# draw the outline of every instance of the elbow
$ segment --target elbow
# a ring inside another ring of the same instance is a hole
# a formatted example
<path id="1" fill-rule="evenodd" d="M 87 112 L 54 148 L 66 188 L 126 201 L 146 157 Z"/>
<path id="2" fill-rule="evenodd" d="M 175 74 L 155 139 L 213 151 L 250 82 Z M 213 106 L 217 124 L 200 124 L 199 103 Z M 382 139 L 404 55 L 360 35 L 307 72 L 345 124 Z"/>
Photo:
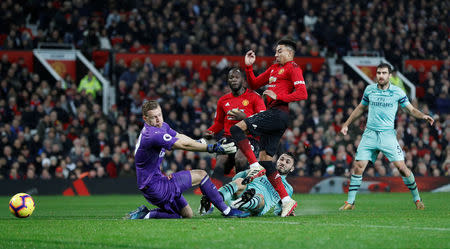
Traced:
<path id="1" fill-rule="evenodd" d="M 176 142 L 175 143 L 172 148 L 173 149 L 180 149 L 185 150 L 189 149 L 190 145 L 188 141 L 183 139 L 181 139 Z"/>

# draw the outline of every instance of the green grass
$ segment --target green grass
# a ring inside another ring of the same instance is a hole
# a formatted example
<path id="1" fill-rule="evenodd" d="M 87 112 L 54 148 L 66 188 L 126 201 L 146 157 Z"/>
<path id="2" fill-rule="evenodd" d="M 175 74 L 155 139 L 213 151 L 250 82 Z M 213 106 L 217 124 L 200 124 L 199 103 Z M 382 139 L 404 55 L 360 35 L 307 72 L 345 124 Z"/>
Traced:
<path id="1" fill-rule="evenodd" d="M 272 216 L 256 217 L 244 219 L 223 219 L 218 212 L 206 217 L 197 216 L 192 219 L 166 220 L 122 220 L 123 215 L 145 202 L 142 196 L 121 196 L 117 195 L 84 197 L 34 196 L 36 203 L 36 210 L 30 218 L 19 219 L 12 216 L 7 207 L 9 197 L 0 197 L 0 202 L 4 208 L 0 208 L 0 248 L 226 248 L 346 248 L 450 248 L 450 193 L 421 193 L 427 209 L 422 211 L 416 210 L 409 193 L 390 193 L 386 194 L 360 194 L 357 198 L 357 208 L 352 211 L 342 212 L 337 210 L 347 198 L 343 195 L 294 195 L 300 204 L 296 211 L 296 217 L 281 218 Z M 200 197 L 188 194 L 187 199 L 196 212 Z"/>

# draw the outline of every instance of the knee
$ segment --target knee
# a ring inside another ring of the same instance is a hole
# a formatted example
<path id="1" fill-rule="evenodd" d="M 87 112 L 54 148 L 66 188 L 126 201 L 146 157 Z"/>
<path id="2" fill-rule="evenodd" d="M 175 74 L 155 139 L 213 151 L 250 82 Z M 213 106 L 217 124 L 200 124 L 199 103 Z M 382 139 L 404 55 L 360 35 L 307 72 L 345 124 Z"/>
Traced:
<path id="1" fill-rule="evenodd" d="M 237 125 L 239 124 L 237 124 L 233 125 L 230 129 L 230 133 L 234 134 L 244 131 Z"/>
<path id="2" fill-rule="evenodd" d="M 183 218 L 191 218 L 193 217 L 193 213 L 192 209 L 188 208 L 190 209 L 185 210 L 185 211 L 182 215 Z"/>
<path id="3" fill-rule="evenodd" d="M 198 175 L 200 179 L 202 179 L 207 176 L 207 172 L 204 170 L 198 170 Z"/>
<path id="4" fill-rule="evenodd" d="M 410 169 L 405 165 L 407 164 L 401 163 L 394 163 L 394 164 L 397 168 L 402 176 L 407 177 L 411 174 L 411 173 Z"/>
<path id="5" fill-rule="evenodd" d="M 191 176 L 192 186 L 194 186 L 200 184 L 201 180 L 205 178 L 207 175 L 206 171 L 202 170 L 191 170 Z"/>
<path id="6" fill-rule="evenodd" d="M 362 174 L 365 168 L 365 165 L 363 163 L 359 162 L 355 162 L 353 165 L 353 169 L 354 173 L 360 175 L 358 174 Z"/>

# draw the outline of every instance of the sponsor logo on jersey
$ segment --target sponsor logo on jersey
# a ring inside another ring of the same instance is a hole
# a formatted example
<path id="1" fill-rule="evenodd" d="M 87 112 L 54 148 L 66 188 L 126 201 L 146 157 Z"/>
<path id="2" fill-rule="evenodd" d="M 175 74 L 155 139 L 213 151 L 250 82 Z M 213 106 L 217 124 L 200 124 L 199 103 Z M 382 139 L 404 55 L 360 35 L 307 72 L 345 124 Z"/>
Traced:
<path id="1" fill-rule="evenodd" d="M 295 80 L 294 85 L 305 84 L 305 81 L 296 81 Z"/>
<path id="2" fill-rule="evenodd" d="M 242 105 L 247 106 L 249 104 L 249 100 L 245 99 L 242 101 Z"/>
<path id="3" fill-rule="evenodd" d="M 160 151 L 159 155 L 160 159 L 162 156 L 163 158 L 165 154 L 165 150 L 164 149 Z"/>
<path id="4" fill-rule="evenodd" d="M 277 77 L 274 77 L 272 75 L 269 79 L 269 84 L 275 82 L 277 79 Z"/>
<path id="5" fill-rule="evenodd" d="M 229 102 L 228 102 L 224 105 L 226 106 L 230 106 Z"/>
<path id="6" fill-rule="evenodd" d="M 277 86 L 273 84 L 269 84 L 268 86 L 267 84 L 268 88 Z"/>
<path id="7" fill-rule="evenodd" d="M 169 141 L 173 138 L 172 137 L 171 135 L 166 133 L 166 134 L 163 135 L 163 140 L 165 141 Z"/>
<path id="8" fill-rule="evenodd" d="M 279 70 L 278 73 L 280 75 L 284 73 L 284 69 L 283 68 Z"/>

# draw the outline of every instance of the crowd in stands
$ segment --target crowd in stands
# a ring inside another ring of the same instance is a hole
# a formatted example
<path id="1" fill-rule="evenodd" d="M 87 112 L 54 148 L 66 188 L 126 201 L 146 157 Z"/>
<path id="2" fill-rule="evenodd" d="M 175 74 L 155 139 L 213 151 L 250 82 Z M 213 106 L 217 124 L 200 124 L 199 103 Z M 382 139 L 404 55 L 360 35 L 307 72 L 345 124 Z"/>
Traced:
<path id="1" fill-rule="evenodd" d="M 0 137 L 0 177 L 9 179 L 60 178 L 76 179 L 84 173 L 91 177 L 113 177 L 134 175 L 133 150 L 142 125 L 141 104 L 147 99 L 160 99 L 166 122 L 176 130 L 198 139 L 212 122 L 218 98 L 227 92 L 226 73 L 229 68 L 219 69 L 211 67 L 211 72 L 206 81 L 200 80 L 199 72 L 183 67 L 168 67 L 164 64 L 157 66 L 148 61 L 142 64 L 137 61 L 127 68 L 114 68 L 121 73 L 117 95 L 117 104 L 112 107 L 109 115 L 104 115 L 94 97 L 83 89 L 77 89 L 77 83 L 73 82 L 64 90 L 59 81 L 53 85 L 14 63 L 8 63 L 6 55 L 1 60 Z M 359 119 L 351 128 L 347 137 L 338 134 L 342 124 L 361 99 L 365 82 L 350 80 L 346 74 L 331 76 L 325 63 L 317 74 L 305 68 L 304 74 L 308 89 L 309 99 L 291 105 L 292 122 L 280 145 L 279 152 L 291 151 L 299 158 L 294 175 L 303 176 L 319 176 L 348 175 L 364 126 L 365 118 Z M 419 176 L 441 176 L 450 174 L 450 117 L 449 110 L 440 111 L 434 107 L 439 98 L 435 98 L 431 101 L 425 97 L 412 103 L 423 111 L 436 117 L 436 125 L 430 126 L 422 121 L 418 121 L 400 110 L 396 121 L 397 135 L 406 154 L 406 164 Z M 161 168 L 167 174 L 186 169 L 202 168 L 208 171 L 215 167 L 215 159 L 210 154 L 178 151 L 168 152 Z M 365 172 L 369 176 L 396 176 L 400 173 L 380 154 L 380 159 Z M 442 67 L 442 71 L 426 81 L 428 85 L 432 80 L 440 92 L 445 92 L 444 98 L 448 98 L 449 82 L 447 78 L 449 67 Z M 137 79 L 128 87 L 126 79 L 136 73 Z"/>
<path id="2" fill-rule="evenodd" d="M 394 1 L 368 0 L 347 0 L 338 2 L 330 0 L 277 1 L 273 0 L 228 1 L 188 0 L 172 1 L 151 0 L 129 1 L 93 1 L 85 0 L 21 1 L 5 0 L 0 3 L 0 19 L 2 23 L 0 30 L 3 40 L 0 44 L 5 49 L 31 49 L 40 42 L 67 43 L 89 52 L 99 49 L 111 49 L 115 51 L 181 54 L 224 54 L 241 55 L 251 47 L 258 55 L 272 55 L 274 42 L 287 35 L 298 41 L 298 56 L 317 56 L 321 53 L 344 55 L 348 52 L 376 51 L 400 69 L 402 58 L 425 59 L 444 59 L 449 56 L 448 27 L 449 4 L 445 1 L 436 0 Z M 25 24 L 37 25 L 37 31 L 33 32 Z"/>
<path id="3" fill-rule="evenodd" d="M 334 6 L 334 1 L 244 1 L 178 1 L 142 0 L 136 5 L 127 2 L 118 1 L 106 10 L 101 1 L 17 1 L 8 0 L 0 2 L 0 33 L 4 36 L 2 49 L 31 49 L 41 41 L 72 44 L 87 52 L 99 49 L 111 49 L 115 51 L 181 54 L 226 54 L 243 55 L 248 48 L 254 49 L 258 55 L 273 55 L 272 44 L 286 34 L 298 41 L 297 56 L 317 56 L 321 53 L 344 55 L 349 51 L 377 51 L 400 69 L 403 58 L 438 59 L 446 60 L 441 68 L 425 73 L 407 67 L 404 74 L 423 88 L 425 92 L 412 104 L 437 119 L 433 127 L 400 111 L 396 123 L 397 135 L 404 150 L 406 163 L 417 176 L 450 176 L 450 145 L 449 82 L 448 29 L 446 21 L 449 7 L 445 1 L 359 1 L 347 0 Z M 20 63 L 11 63 L 6 55 L 0 62 L 0 179 L 75 179 L 85 175 L 92 178 L 135 176 L 133 152 L 142 124 L 141 105 L 147 99 L 160 99 L 165 120 L 173 129 L 199 139 L 212 122 L 218 98 L 228 92 L 226 78 L 227 70 L 233 65 L 223 68 L 211 64 L 206 74 L 180 62 L 169 68 L 165 62 L 155 66 L 150 60 L 129 64 L 119 63 L 110 69 L 117 80 L 116 103 L 107 115 L 103 114 L 96 94 L 79 87 L 80 83 L 66 79 L 67 89 L 61 83 L 43 79 L 36 73 L 31 73 Z M 348 176 L 364 127 L 365 118 L 361 118 L 350 127 L 348 136 L 339 135 L 340 127 L 361 99 L 365 84 L 342 73 L 332 76 L 326 62 L 318 73 L 313 73 L 310 68 L 303 68 L 309 95 L 309 100 L 291 104 L 291 123 L 281 142 L 279 152 L 291 151 L 299 158 L 293 176 Z M 162 171 L 168 174 L 181 170 L 199 168 L 211 171 L 215 165 L 215 158 L 207 153 L 168 151 L 162 165 Z M 399 176 L 397 169 L 380 155 L 380 159 L 365 171 L 366 176 Z M 26 22 L 39 24 L 35 35 L 24 27 Z M 258 68 L 256 74 L 261 73 L 265 68 Z"/>

